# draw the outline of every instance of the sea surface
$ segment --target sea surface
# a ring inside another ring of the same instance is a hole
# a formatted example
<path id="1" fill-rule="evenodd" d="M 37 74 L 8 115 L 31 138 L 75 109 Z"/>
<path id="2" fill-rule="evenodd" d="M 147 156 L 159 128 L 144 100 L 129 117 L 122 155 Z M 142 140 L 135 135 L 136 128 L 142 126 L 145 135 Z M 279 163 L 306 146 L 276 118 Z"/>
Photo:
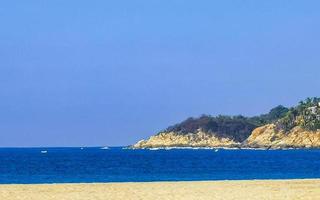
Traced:
<path id="1" fill-rule="evenodd" d="M 195 150 L 189 149 L 157 150 L 130 150 L 119 147 L 109 148 L 110 149 L 92 148 L 0 148 L 0 184 L 23 183 L 31 184 L 34 183 L 80 183 L 103 182 L 131 182 L 154 181 L 181 181 L 204 180 L 240 180 L 263 179 L 283 179 L 320 178 L 320 150 L 227 150 L 199 149 Z"/>

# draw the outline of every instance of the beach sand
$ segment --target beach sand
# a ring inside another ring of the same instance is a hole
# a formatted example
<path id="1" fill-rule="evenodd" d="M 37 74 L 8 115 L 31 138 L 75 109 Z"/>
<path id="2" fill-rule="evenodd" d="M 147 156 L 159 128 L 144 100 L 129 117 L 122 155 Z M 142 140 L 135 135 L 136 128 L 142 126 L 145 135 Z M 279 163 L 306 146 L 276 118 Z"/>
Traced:
<path id="1" fill-rule="evenodd" d="M 248 181 L 215 181 L 193 182 L 163 182 L 141 183 L 116 183 L 94 184 L 42 184 L 38 185 L 32 184 L 10 185 L 0 185 L 0 199 L 3 200 L 156 200 L 158 199 L 165 200 L 234 200 L 232 199 L 243 200 L 316 200 L 320 199 L 320 179 L 312 180 L 270 180 Z"/>

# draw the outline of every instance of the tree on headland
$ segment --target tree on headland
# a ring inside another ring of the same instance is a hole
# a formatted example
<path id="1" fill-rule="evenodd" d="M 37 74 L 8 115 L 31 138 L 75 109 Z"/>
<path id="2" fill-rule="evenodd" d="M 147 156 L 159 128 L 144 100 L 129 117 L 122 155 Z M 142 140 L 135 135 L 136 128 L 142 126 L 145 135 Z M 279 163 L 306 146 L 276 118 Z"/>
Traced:
<path id="1" fill-rule="evenodd" d="M 291 108 L 287 114 L 277 122 L 277 125 L 278 129 L 282 129 L 286 131 L 290 130 L 291 129 L 296 126 L 300 126 L 306 130 L 315 131 L 319 129 L 320 129 L 320 98 L 314 97 L 312 98 L 308 98 L 304 101 L 300 101 L 298 106 Z"/>

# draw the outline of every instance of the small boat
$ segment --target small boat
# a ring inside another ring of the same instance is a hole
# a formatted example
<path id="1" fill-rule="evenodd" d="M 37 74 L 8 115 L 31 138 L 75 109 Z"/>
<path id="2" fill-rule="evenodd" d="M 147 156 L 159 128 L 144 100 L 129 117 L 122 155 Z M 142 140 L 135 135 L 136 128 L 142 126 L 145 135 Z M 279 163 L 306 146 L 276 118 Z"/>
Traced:
<path id="1" fill-rule="evenodd" d="M 105 150 L 109 149 L 109 147 L 103 147 L 99 149 Z"/>
<path id="2" fill-rule="evenodd" d="M 218 149 L 213 150 L 216 152 L 217 152 L 220 150 Z"/>
<path id="3" fill-rule="evenodd" d="M 46 150 L 42 150 L 41 153 L 44 154 L 48 152 Z"/>
<path id="4" fill-rule="evenodd" d="M 160 148 L 149 148 L 149 150 L 154 151 L 160 150 Z"/>

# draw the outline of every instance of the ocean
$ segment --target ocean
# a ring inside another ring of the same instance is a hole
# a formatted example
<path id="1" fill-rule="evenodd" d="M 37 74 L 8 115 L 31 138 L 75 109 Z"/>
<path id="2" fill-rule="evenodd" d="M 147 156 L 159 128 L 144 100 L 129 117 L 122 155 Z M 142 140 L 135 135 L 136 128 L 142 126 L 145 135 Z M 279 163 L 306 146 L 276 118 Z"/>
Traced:
<path id="1" fill-rule="evenodd" d="M 312 178 L 320 178 L 320 150 L 231 150 L 195 149 L 149 150 L 134 150 L 124 149 L 120 147 L 108 148 L 110 149 L 92 148 L 0 148 L 0 184 L 64 183 L 120 182 L 171 181 L 216 180 L 241 180 L 264 179 L 289 179 Z"/>

